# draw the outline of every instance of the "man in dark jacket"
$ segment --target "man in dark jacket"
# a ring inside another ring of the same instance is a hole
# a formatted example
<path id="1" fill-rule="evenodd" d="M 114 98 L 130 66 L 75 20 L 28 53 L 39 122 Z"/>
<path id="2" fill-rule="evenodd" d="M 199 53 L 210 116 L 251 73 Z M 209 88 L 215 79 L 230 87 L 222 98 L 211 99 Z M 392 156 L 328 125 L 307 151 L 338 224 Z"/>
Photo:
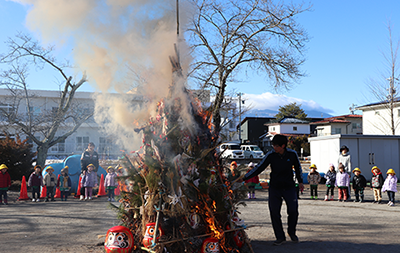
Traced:
<path id="1" fill-rule="evenodd" d="M 274 150 L 270 151 L 257 166 L 246 174 L 242 180 L 246 180 L 256 176 L 262 172 L 269 164 L 271 168 L 269 191 L 269 209 L 273 228 L 276 238 L 274 245 L 280 245 L 286 241 L 285 235 L 282 224 L 281 215 L 280 215 L 282 203 L 282 199 L 285 200 L 287 206 L 288 220 L 288 234 L 293 242 L 298 242 L 299 240 L 296 234 L 296 229 L 298 218 L 298 202 L 295 184 L 293 177 L 293 166 L 295 170 L 296 177 L 299 183 L 300 190 L 304 189 L 300 163 L 296 152 L 286 148 L 288 140 L 285 135 L 274 135 L 272 142 Z"/>
<path id="2" fill-rule="evenodd" d="M 88 148 L 82 153 L 81 160 L 81 169 L 82 173 L 85 171 L 87 171 L 87 167 L 89 164 L 93 164 L 95 166 L 94 171 L 96 172 L 98 171 L 99 163 L 98 153 L 94 150 L 95 146 L 93 142 L 89 142 L 91 143 L 88 143 Z M 85 196 L 85 187 L 82 186 L 81 188 L 80 195 L 80 200 L 83 200 L 84 194 Z"/>
<path id="3" fill-rule="evenodd" d="M 94 150 L 95 146 L 93 142 L 91 142 L 88 144 L 88 148 L 82 153 L 81 160 L 81 171 L 87 170 L 87 166 L 92 163 L 95 167 L 94 171 L 98 172 L 97 171 L 99 166 L 99 162 L 98 153 Z"/>

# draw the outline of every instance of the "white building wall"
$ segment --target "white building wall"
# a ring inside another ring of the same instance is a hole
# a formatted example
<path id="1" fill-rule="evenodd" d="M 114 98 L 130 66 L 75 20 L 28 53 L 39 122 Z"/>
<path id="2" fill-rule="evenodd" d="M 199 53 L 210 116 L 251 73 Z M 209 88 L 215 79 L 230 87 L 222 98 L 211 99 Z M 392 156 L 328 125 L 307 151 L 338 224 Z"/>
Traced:
<path id="1" fill-rule="evenodd" d="M 389 135 L 393 134 L 392 133 L 390 125 L 391 125 L 390 120 L 390 111 L 384 108 L 380 108 L 372 110 L 363 110 L 363 134 Z M 400 135 L 400 122 L 399 113 L 400 107 L 396 107 L 394 111 L 394 121 L 396 128 L 395 135 Z"/>
<path id="2" fill-rule="evenodd" d="M 307 123 L 307 125 L 303 124 L 281 124 L 280 127 L 280 132 L 278 133 L 289 134 L 310 134 L 310 127 Z"/>

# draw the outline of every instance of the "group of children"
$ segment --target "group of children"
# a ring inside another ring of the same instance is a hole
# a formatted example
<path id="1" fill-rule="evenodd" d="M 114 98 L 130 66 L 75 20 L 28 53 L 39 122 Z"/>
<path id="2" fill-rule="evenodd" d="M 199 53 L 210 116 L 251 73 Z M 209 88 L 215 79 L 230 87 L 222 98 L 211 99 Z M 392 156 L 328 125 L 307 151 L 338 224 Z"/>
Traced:
<path id="1" fill-rule="evenodd" d="M 82 171 L 81 183 L 80 181 L 81 187 L 85 189 L 85 196 L 81 195 L 79 200 L 92 200 L 92 197 L 93 187 L 97 187 L 98 183 L 97 172 L 95 172 L 95 167 L 92 163 L 87 166 L 87 170 Z M 108 201 L 115 201 L 114 196 L 115 198 L 115 194 L 114 190 L 118 185 L 117 175 L 113 167 L 109 166 L 106 171 L 107 171 L 107 174 L 104 181 L 104 186 L 108 196 Z"/>
<path id="2" fill-rule="evenodd" d="M 333 164 L 329 164 L 329 170 L 325 175 L 327 189 L 324 201 L 333 200 L 334 198 L 334 188 L 338 187 L 338 201 L 348 201 L 350 194 L 350 179 L 354 192 L 355 198 L 354 202 L 364 202 L 364 190 L 367 185 L 367 180 L 361 173 L 361 169 L 356 168 L 352 171 L 354 175 L 351 181 L 350 176 L 345 170 L 341 162 L 338 167 L 339 172 L 336 172 Z M 374 193 L 374 203 L 382 203 L 382 192 L 387 192 L 389 200 L 388 205 L 393 207 L 395 200 L 395 192 L 397 192 L 397 178 L 394 170 L 390 168 L 387 172 L 387 176 L 385 181 L 380 170 L 376 165 L 370 170 L 373 174 L 371 181 L 371 187 Z M 310 167 L 310 171 L 307 178 L 310 185 L 311 199 L 318 199 L 318 185 L 321 179 L 320 175 L 317 171 L 317 166 L 313 163 Z"/>
<path id="3" fill-rule="evenodd" d="M 45 202 L 51 201 L 55 201 L 55 189 L 58 188 L 61 194 L 61 201 L 67 201 L 68 196 L 70 195 L 71 185 L 71 179 L 68 172 L 69 168 L 67 165 L 61 170 L 59 179 L 54 173 L 54 169 L 49 165 L 45 169 L 47 173 L 42 177 L 42 168 L 40 165 L 36 165 L 28 180 L 28 187 L 31 187 L 32 195 L 32 202 L 40 202 L 40 193 L 41 187 L 46 186 L 46 193 Z M 94 165 L 92 164 L 87 165 L 88 170 L 83 172 L 80 182 L 81 187 L 85 187 L 85 196 L 81 195 L 81 200 L 91 200 L 93 188 L 97 186 L 97 174 L 94 170 Z M 4 164 L 0 164 L 0 205 L 8 205 L 8 199 L 7 192 L 11 184 L 11 179 L 8 171 L 8 167 Z M 118 184 L 117 175 L 111 165 L 107 169 L 107 174 L 104 181 L 104 186 L 107 191 L 108 201 L 114 201 L 114 191 Z"/>
<path id="4" fill-rule="evenodd" d="M 66 201 L 70 191 L 71 187 L 71 180 L 68 174 L 68 166 L 65 166 L 61 171 L 60 179 L 54 174 L 54 170 L 51 166 L 47 166 L 46 169 L 47 174 L 43 178 L 42 173 L 42 167 L 39 165 L 35 165 L 34 170 L 28 180 L 28 185 L 32 190 L 32 202 L 40 202 L 40 188 L 46 185 L 46 193 L 45 202 L 51 201 L 55 201 L 54 197 L 55 195 L 54 193 L 56 188 L 59 188 L 61 195 L 61 201 Z"/>

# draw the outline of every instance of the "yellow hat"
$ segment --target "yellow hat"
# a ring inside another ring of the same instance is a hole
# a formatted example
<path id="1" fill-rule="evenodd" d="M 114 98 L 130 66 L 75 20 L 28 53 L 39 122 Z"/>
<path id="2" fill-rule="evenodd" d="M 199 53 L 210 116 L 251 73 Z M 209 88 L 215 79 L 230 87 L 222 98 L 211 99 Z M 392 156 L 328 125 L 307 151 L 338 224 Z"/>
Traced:
<path id="1" fill-rule="evenodd" d="M 46 169 L 46 171 L 50 170 L 54 171 L 54 169 L 50 166 L 49 165 Z"/>
<path id="2" fill-rule="evenodd" d="M 86 168 L 92 167 L 96 167 L 92 164 L 90 164 L 86 166 L 88 167 Z"/>
<path id="3" fill-rule="evenodd" d="M 314 164 L 313 164 L 308 168 L 313 169 L 317 169 L 317 166 Z"/>
<path id="4" fill-rule="evenodd" d="M 7 169 L 9 168 L 4 164 L 1 164 L 0 166 L 0 170 Z"/>
<path id="5" fill-rule="evenodd" d="M 355 173 L 357 171 L 361 173 L 361 170 L 359 168 L 356 168 L 351 172 Z"/>
<path id="6" fill-rule="evenodd" d="M 372 173 L 374 169 L 377 169 L 379 173 L 380 171 L 380 170 L 377 166 L 373 166 L 371 170 Z"/>
<path id="7" fill-rule="evenodd" d="M 69 166 L 65 166 L 64 169 L 69 169 Z"/>
<path id="8" fill-rule="evenodd" d="M 106 171 L 109 172 L 110 169 L 113 169 L 114 171 L 114 167 L 113 166 L 109 166 Z"/>
<path id="9" fill-rule="evenodd" d="M 393 169 L 389 169 L 387 172 L 387 174 L 396 174 L 394 170 Z"/>

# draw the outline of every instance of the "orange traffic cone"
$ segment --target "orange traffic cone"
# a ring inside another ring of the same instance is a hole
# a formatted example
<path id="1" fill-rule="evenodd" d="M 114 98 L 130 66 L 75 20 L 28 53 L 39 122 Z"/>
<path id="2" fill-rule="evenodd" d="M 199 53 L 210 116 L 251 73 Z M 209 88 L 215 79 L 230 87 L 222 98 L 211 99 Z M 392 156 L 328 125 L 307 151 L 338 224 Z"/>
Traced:
<path id="1" fill-rule="evenodd" d="M 81 174 L 79 177 L 77 191 L 74 197 L 76 198 L 80 198 L 81 186 Z"/>
<path id="2" fill-rule="evenodd" d="M 46 198 L 47 194 L 47 187 L 46 186 L 42 186 L 42 189 L 40 197 L 41 199 Z"/>
<path id="3" fill-rule="evenodd" d="M 99 189 L 98 193 L 96 197 L 106 196 L 106 194 L 104 184 L 104 176 L 105 175 L 101 174 L 100 184 L 99 185 Z"/>
<path id="4" fill-rule="evenodd" d="M 29 200 L 30 198 L 28 196 L 27 192 L 27 188 L 25 176 L 23 176 L 21 184 L 20 196 L 19 196 L 18 200 Z"/>
<path id="5" fill-rule="evenodd" d="M 114 191 L 114 195 L 117 196 L 121 195 L 120 194 L 120 184 L 118 181 L 118 184 Z"/>
<path id="6" fill-rule="evenodd" d="M 61 198 L 61 192 L 59 188 L 56 188 L 56 192 L 54 198 Z M 57 182 L 58 182 L 60 178 L 60 173 L 58 176 Z"/>

